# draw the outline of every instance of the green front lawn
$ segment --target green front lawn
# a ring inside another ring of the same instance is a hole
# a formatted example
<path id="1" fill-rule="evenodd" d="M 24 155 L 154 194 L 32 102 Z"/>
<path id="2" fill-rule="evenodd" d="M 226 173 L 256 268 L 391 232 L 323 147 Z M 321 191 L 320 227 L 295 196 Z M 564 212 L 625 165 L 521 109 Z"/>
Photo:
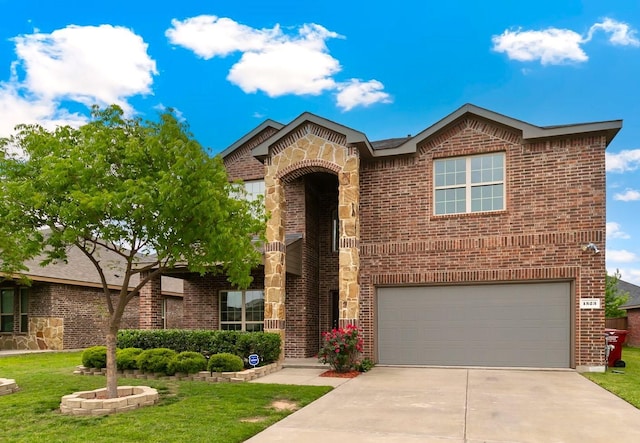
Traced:
<path id="1" fill-rule="evenodd" d="M 247 383 L 232 384 L 124 379 L 119 380 L 119 385 L 145 385 L 157 388 L 162 397 L 159 404 L 129 412 L 99 417 L 78 417 L 61 415 L 58 410 L 61 396 L 75 392 L 105 387 L 105 377 L 73 375 L 74 366 L 81 364 L 81 353 L 62 353 L 32 354 L 12 357 L 0 357 L 0 378 L 15 379 L 21 391 L 0 397 L 0 441 L 5 442 L 66 442 L 110 442 L 242 442 L 291 413 L 270 407 L 274 401 L 281 400 L 293 402 L 302 407 L 330 391 L 330 387 L 275 385 Z"/>
<path id="2" fill-rule="evenodd" d="M 606 373 L 585 373 L 584 376 L 640 409 L 640 348 L 623 347 L 622 352 L 622 358 L 626 363 L 626 368 L 608 368 Z"/>

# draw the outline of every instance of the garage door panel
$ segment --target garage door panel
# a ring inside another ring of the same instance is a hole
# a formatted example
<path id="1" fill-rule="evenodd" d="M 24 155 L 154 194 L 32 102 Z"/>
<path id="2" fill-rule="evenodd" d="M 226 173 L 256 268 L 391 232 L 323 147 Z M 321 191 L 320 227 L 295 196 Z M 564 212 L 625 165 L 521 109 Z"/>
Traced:
<path id="1" fill-rule="evenodd" d="M 378 349 L 380 362 L 384 364 L 413 364 L 436 365 L 570 367 L 570 332 L 571 328 L 570 283 L 550 283 L 462 286 L 385 288 L 378 288 Z"/>

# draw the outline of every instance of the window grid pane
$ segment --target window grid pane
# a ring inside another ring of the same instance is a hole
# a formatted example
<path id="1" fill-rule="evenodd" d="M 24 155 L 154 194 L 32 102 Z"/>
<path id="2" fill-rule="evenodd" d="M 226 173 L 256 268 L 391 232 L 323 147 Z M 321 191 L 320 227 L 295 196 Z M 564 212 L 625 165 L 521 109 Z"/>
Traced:
<path id="1" fill-rule="evenodd" d="M 247 291 L 220 291 L 220 329 L 225 330 L 250 331 L 260 331 L 264 330 L 264 290 L 251 290 Z"/>
<path id="2" fill-rule="evenodd" d="M 504 210 L 504 153 L 493 153 L 459 158 L 434 160 L 434 211 L 435 215 Z"/>
<path id="3" fill-rule="evenodd" d="M 221 293 L 220 303 L 221 307 L 221 322 L 241 322 L 242 316 L 242 292 L 238 291 L 227 291 Z"/>
<path id="4" fill-rule="evenodd" d="M 466 201 L 465 188 L 454 188 L 452 189 L 448 189 L 436 190 L 436 214 L 451 214 L 461 212 L 465 212 Z"/>

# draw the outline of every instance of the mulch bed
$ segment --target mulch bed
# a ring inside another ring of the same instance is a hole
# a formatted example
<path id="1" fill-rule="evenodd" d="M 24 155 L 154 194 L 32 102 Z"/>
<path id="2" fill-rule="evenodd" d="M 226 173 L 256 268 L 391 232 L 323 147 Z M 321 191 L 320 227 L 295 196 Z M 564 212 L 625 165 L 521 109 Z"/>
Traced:
<path id="1" fill-rule="evenodd" d="M 320 374 L 320 377 L 327 377 L 348 378 L 354 378 L 361 374 L 360 373 L 359 371 L 337 372 L 333 370 L 329 370 Z"/>

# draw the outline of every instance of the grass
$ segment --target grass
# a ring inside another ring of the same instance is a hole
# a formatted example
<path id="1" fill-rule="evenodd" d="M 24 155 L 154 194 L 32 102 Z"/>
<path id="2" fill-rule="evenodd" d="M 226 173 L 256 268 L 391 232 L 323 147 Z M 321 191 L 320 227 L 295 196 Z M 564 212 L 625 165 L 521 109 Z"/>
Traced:
<path id="1" fill-rule="evenodd" d="M 638 408 L 640 408 L 640 348 L 623 347 L 622 352 L 622 358 L 626 363 L 626 368 L 608 368 L 605 373 L 584 373 L 584 376 Z"/>
<path id="2" fill-rule="evenodd" d="M 15 379 L 21 391 L 0 397 L 0 440 L 5 443 L 14 442 L 63 442 L 67 443 L 80 442 L 151 442 L 155 443 L 187 441 L 191 443 L 208 442 L 225 443 L 242 442 L 291 413 L 271 408 L 272 401 L 283 400 L 294 402 L 303 407 L 329 391 L 331 387 L 280 385 L 245 383 L 231 384 L 160 380 L 119 379 L 119 385 L 146 385 L 159 389 L 160 404 L 129 412 L 99 417 L 81 417 L 61 415 L 58 410 L 61 396 L 75 392 L 105 387 L 105 377 L 73 375 L 74 367 L 81 363 L 81 353 L 60 353 L 32 354 L 0 358 L 0 377 Z"/>

